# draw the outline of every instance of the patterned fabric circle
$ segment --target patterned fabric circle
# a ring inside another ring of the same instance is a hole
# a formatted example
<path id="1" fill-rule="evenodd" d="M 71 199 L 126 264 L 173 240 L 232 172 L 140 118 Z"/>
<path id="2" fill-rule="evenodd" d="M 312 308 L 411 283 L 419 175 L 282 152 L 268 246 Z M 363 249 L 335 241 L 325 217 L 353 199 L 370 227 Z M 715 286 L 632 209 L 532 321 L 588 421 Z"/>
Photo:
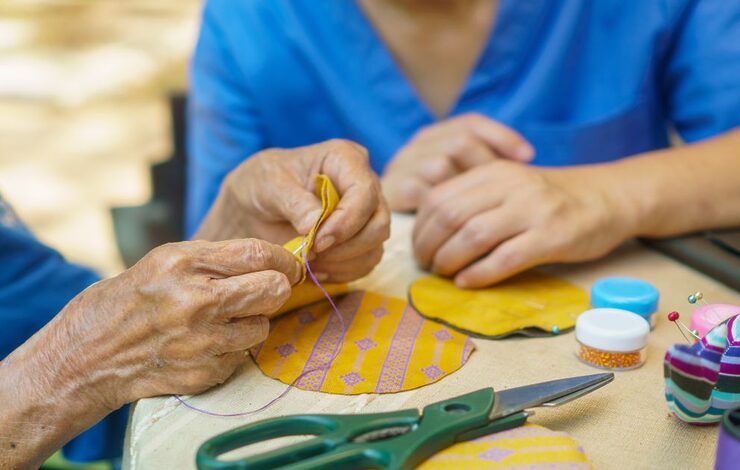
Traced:
<path id="1" fill-rule="evenodd" d="M 273 320 L 270 333 L 266 341 L 251 352 L 262 372 L 287 384 L 291 384 L 300 377 L 294 386 L 306 390 L 340 394 L 391 393 L 417 388 L 437 381 L 464 365 L 475 346 L 467 336 L 436 323 L 425 320 L 402 300 L 365 291 L 354 291 L 334 299 L 347 329 L 344 340 L 340 323 L 326 300 L 294 311 Z M 341 344 L 340 352 L 328 370 L 325 366 Z"/>
<path id="2" fill-rule="evenodd" d="M 486 436 L 474 440 L 456 444 L 438 453 L 418 466 L 417 470 L 443 470 L 463 468 L 468 469 L 517 469 L 548 470 L 565 469 L 574 470 L 591 468 L 583 450 L 574 439 L 565 433 L 552 431 L 546 428 L 532 424 L 525 424 L 524 426 Z"/>
<path id="3" fill-rule="evenodd" d="M 556 277 L 535 272 L 527 272 L 489 288 L 472 290 L 458 288 L 451 280 L 433 276 L 422 277 L 411 284 L 409 291 L 410 304 L 424 317 L 445 323 L 463 332 L 487 338 L 500 338 L 516 333 L 534 336 L 541 336 L 572 328 L 578 315 L 589 308 L 589 296 L 583 289 Z"/>

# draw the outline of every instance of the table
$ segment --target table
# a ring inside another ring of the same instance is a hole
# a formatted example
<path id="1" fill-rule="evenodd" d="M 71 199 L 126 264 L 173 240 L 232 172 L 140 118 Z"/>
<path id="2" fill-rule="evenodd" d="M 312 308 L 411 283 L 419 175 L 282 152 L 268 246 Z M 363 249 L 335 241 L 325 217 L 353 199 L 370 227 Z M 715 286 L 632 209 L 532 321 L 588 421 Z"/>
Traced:
<path id="1" fill-rule="evenodd" d="M 544 270 L 558 275 L 586 289 L 598 278 L 609 275 L 624 275 L 642 278 L 657 286 L 661 294 L 657 325 L 650 335 L 647 362 L 640 369 L 618 373 L 614 382 L 592 394 L 556 409 L 538 409 L 530 421 L 549 428 L 570 433 L 584 447 L 595 468 L 712 468 L 718 428 L 687 425 L 670 414 L 665 401 L 662 371 L 663 355 L 670 344 L 685 341 L 665 317 L 666 312 L 677 309 L 688 317 L 691 310 L 686 298 L 689 293 L 701 290 L 708 302 L 740 304 L 740 294 L 691 269 L 631 241 L 602 260 L 575 265 L 549 267 Z M 199 445 L 214 435 L 246 423 L 280 415 L 310 413 L 355 413 L 388 411 L 414 407 L 420 408 L 428 404 L 487 386 L 502 389 L 541 381 L 598 372 L 576 360 L 574 335 L 571 331 L 552 338 L 516 338 L 494 341 L 475 339 L 477 349 L 463 368 L 438 382 L 420 389 L 395 394 L 342 396 L 293 389 L 285 398 L 259 414 L 240 418 L 211 417 L 187 409 L 171 397 L 150 398 L 137 402 L 130 417 L 124 454 L 124 468 L 132 470 L 173 468 L 194 469 L 194 456 Z M 392 236 L 386 245 L 386 253 L 380 266 L 368 277 L 354 284 L 358 287 L 404 298 L 409 282 L 421 275 L 411 258 L 410 236 L 414 218 L 407 215 L 393 215 Z M 251 360 L 225 384 L 191 399 L 195 405 L 214 411 L 234 411 L 255 409 L 280 393 L 286 385 L 263 375 Z"/>

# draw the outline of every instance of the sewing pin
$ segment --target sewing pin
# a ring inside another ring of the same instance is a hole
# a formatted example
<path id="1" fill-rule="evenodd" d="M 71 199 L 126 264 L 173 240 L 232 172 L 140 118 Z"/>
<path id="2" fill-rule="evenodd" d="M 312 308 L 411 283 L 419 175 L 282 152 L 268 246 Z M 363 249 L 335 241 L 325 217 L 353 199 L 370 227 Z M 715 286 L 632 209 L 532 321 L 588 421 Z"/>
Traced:
<path id="1" fill-rule="evenodd" d="M 696 291 L 698 292 L 688 295 L 688 302 L 691 304 L 696 304 L 699 300 L 705 306 L 709 307 L 710 312 L 714 317 L 715 322 L 719 323 L 724 319 L 714 308 L 714 307 L 707 303 L 704 299 L 703 293 L 700 291 Z"/>
<path id="2" fill-rule="evenodd" d="M 694 337 L 697 341 L 700 339 L 696 333 L 687 327 L 679 320 L 680 316 L 679 312 L 675 311 L 671 311 L 667 316 L 668 320 L 674 323 L 682 335 L 689 344 L 693 343 L 689 339 L 684 332 L 684 330 L 688 331 L 690 335 Z"/>

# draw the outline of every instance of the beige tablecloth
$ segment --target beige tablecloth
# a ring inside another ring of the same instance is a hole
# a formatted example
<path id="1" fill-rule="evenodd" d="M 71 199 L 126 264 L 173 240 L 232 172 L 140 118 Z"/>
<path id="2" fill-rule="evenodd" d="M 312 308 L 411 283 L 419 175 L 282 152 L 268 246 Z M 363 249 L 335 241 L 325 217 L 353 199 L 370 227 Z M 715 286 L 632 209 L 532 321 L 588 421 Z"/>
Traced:
<path id="1" fill-rule="evenodd" d="M 645 279 L 658 287 L 662 295 L 657 326 L 650 336 L 647 362 L 642 368 L 617 374 L 614 382 L 592 394 L 556 409 L 538 409 L 531 421 L 553 429 L 568 432 L 582 445 L 596 468 L 682 468 L 691 469 L 712 468 L 718 428 L 689 426 L 669 414 L 664 398 L 662 356 L 670 344 L 684 341 L 674 326 L 665 319 L 665 312 L 676 309 L 687 314 L 691 311 L 685 297 L 690 293 L 700 289 L 708 302 L 740 304 L 740 294 L 659 254 L 631 242 L 601 261 L 579 265 L 554 267 L 550 270 L 586 289 L 598 278 L 610 275 L 627 275 Z M 573 332 L 556 337 L 540 339 L 517 338 L 495 341 L 475 340 L 477 349 L 462 369 L 437 383 L 417 390 L 389 395 L 338 396 L 294 389 L 282 400 L 263 412 L 249 417 L 233 418 L 210 417 L 187 409 L 170 397 L 141 400 L 134 406 L 127 433 L 123 467 L 132 470 L 194 468 L 194 456 L 199 445 L 214 435 L 242 424 L 280 415 L 308 413 L 366 413 L 417 407 L 487 386 L 502 389 L 541 381 L 597 372 L 576 360 Z M 358 287 L 405 298 L 408 283 L 421 275 L 411 259 L 410 236 L 413 220 L 410 216 L 393 216 L 392 239 L 386 244 L 386 255 L 381 265 L 367 278 L 357 283 Z M 193 404 L 210 410 L 230 412 L 257 408 L 281 392 L 286 386 L 263 375 L 251 361 L 224 385 L 192 399 Z"/>

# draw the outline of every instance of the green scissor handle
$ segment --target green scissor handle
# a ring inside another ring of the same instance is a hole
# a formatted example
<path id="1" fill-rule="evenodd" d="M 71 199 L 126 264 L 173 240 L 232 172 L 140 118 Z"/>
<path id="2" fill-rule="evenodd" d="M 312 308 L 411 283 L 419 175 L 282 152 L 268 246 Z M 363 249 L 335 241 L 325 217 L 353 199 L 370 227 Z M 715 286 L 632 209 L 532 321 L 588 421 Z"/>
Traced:
<path id="1" fill-rule="evenodd" d="M 490 422 L 489 415 L 494 403 L 495 395 L 492 388 L 485 388 L 468 394 L 432 404 L 424 408 L 422 416 L 414 409 L 383 413 L 359 415 L 299 415 L 274 418 L 236 428 L 211 438 L 198 449 L 196 461 L 199 470 L 247 470 L 280 468 L 291 470 L 358 468 L 389 469 L 411 469 L 438 451 L 455 443 L 519 426 L 526 420 L 527 414 L 522 412 Z M 280 437 L 314 434 L 315 437 L 299 443 L 239 460 L 220 460 L 218 456 L 244 446 Z"/>

